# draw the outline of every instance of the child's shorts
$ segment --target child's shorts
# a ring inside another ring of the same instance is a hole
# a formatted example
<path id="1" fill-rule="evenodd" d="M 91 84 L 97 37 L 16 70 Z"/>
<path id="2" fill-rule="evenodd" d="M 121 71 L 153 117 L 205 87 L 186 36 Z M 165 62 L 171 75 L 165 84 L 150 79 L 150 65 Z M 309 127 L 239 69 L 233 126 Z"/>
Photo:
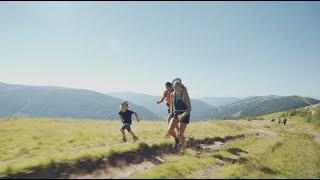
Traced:
<path id="1" fill-rule="evenodd" d="M 121 128 L 121 130 L 126 130 L 126 128 L 128 132 L 129 131 L 130 133 L 131 129 L 130 126 L 132 125 L 128 123 L 125 123 Z"/>

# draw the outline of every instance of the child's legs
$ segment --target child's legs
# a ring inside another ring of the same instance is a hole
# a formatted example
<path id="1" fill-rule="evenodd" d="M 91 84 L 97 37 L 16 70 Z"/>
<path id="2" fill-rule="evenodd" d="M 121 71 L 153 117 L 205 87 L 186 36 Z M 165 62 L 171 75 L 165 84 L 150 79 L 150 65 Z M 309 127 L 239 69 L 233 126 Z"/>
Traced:
<path id="1" fill-rule="evenodd" d="M 131 124 L 127 124 L 126 127 L 127 131 L 134 137 L 135 137 L 135 135 L 131 129 L 130 125 L 131 127 Z"/>
<path id="2" fill-rule="evenodd" d="M 121 128 L 120 130 L 124 138 L 125 137 L 125 131 L 127 129 L 131 135 L 130 131 L 132 130 L 130 129 L 130 125 L 126 123 Z M 129 130 L 130 130 L 130 131 Z"/>
<path id="3" fill-rule="evenodd" d="M 120 129 L 121 132 L 123 137 L 125 137 L 125 133 L 123 129 Z"/>
<path id="4" fill-rule="evenodd" d="M 130 131 L 128 131 L 134 138 L 135 136 L 135 135 L 131 129 Z"/>

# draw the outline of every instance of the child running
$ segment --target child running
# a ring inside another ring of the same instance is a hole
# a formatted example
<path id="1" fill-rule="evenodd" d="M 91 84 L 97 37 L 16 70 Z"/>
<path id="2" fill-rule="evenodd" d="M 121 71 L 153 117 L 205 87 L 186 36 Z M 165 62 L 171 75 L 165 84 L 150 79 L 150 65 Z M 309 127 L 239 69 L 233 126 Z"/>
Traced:
<path id="1" fill-rule="evenodd" d="M 128 102 L 126 101 L 122 103 L 121 103 L 120 107 L 121 111 L 119 113 L 121 120 L 121 121 L 123 124 L 123 125 L 120 130 L 123 136 L 123 142 L 124 142 L 128 141 L 126 140 L 125 131 L 123 130 L 126 130 L 132 135 L 134 142 L 138 140 L 138 138 L 132 131 L 130 127 L 132 123 L 132 115 L 133 113 L 136 117 L 138 123 L 139 121 L 139 119 L 137 113 L 130 110 L 129 109 Z"/>

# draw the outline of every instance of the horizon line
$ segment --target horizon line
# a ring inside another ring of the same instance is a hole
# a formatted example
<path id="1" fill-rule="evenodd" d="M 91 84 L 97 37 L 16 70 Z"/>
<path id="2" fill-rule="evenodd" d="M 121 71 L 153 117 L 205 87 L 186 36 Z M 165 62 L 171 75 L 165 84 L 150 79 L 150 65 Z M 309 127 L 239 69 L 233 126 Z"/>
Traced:
<path id="1" fill-rule="evenodd" d="M 160 95 L 152 95 L 147 93 L 134 91 L 113 91 L 109 92 L 105 91 L 101 91 L 92 89 L 82 88 L 70 87 L 55 85 L 35 85 L 11 83 L 0 81 L 0 84 L 16 85 L 23 86 L 42 87 L 50 87 L 61 88 L 79 90 L 84 90 L 91 91 L 104 94 L 107 95 L 113 93 L 129 93 L 140 94 L 158 97 L 159 96 L 161 96 L 161 92 Z M 193 98 L 191 99 L 197 99 L 199 100 L 203 98 L 237 98 L 241 99 L 251 97 L 258 97 L 275 96 L 279 96 L 283 97 L 288 96 L 294 96 L 307 97 L 311 98 L 318 99 L 320 100 L 320 96 L 308 96 L 295 94 L 289 95 L 284 95 L 270 94 L 268 95 L 258 95 L 240 96 L 205 96 Z"/>

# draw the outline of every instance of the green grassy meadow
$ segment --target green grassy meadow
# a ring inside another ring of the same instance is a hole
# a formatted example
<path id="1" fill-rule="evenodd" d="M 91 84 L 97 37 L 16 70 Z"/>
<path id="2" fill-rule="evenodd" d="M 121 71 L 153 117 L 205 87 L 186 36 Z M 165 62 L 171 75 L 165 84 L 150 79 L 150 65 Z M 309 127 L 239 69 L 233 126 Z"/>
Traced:
<path id="1" fill-rule="evenodd" d="M 199 157 L 188 151 L 184 154 L 179 156 L 173 156 L 164 163 L 153 167 L 148 172 L 142 172 L 131 175 L 127 178 L 237 178 L 320 178 L 320 144 L 314 140 L 320 133 L 320 128 L 314 124 L 306 122 L 303 117 L 295 116 L 289 118 L 287 128 L 275 122 L 270 122 L 272 116 L 279 117 L 281 113 L 276 114 L 263 116 L 265 120 L 211 120 L 189 124 L 185 133 L 186 138 L 203 139 L 207 137 L 223 137 L 260 132 L 260 136 L 248 136 L 245 140 L 231 142 L 224 145 L 222 150 L 203 154 Z M 13 118 L 0 120 L 0 177 L 5 177 L 6 175 L 24 172 L 36 167 L 48 167 L 53 163 L 63 163 L 76 164 L 79 160 L 88 158 L 93 159 L 107 155 L 113 152 L 119 152 L 136 149 L 141 141 L 149 145 L 174 142 L 171 138 L 165 138 L 167 123 L 163 121 L 146 121 L 134 122 L 132 128 L 136 135 L 140 138 L 135 144 L 127 132 L 128 143 L 121 143 L 122 138 L 119 129 L 121 125 L 120 121 L 79 120 L 46 118 L 42 119 L 26 118 Z M 216 156 L 233 158 L 235 155 L 229 152 L 233 147 L 247 152 L 240 155 L 243 161 L 235 163 L 226 163 L 222 166 L 217 165 Z"/>
<path id="2" fill-rule="evenodd" d="M 126 143 L 121 143 L 122 137 L 119 130 L 121 126 L 120 121 L 73 120 L 67 119 L 41 119 L 15 118 L 0 121 L 0 140 L 1 144 L 0 151 L 0 175 L 19 172 L 32 167 L 47 166 L 52 162 L 58 163 L 61 162 L 76 163 L 77 160 L 84 158 L 93 158 L 106 155 L 112 151 L 123 151 L 137 148 L 138 143 L 133 143 L 129 133 L 126 134 L 129 141 Z M 243 133 L 243 128 L 248 125 L 235 122 L 216 121 L 218 122 L 211 121 L 207 122 L 192 123 L 185 134 L 189 137 L 201 138 L 215 136 L 237 135 Z M 165 138 L 167 123 L 162 121 L 141 121 L 137 124 L 136 120 L 133 124 L 132 129 L 139 138 L 139 142 L 144 142 L 151 145 L 172 142 L 172 139 Z"/>

